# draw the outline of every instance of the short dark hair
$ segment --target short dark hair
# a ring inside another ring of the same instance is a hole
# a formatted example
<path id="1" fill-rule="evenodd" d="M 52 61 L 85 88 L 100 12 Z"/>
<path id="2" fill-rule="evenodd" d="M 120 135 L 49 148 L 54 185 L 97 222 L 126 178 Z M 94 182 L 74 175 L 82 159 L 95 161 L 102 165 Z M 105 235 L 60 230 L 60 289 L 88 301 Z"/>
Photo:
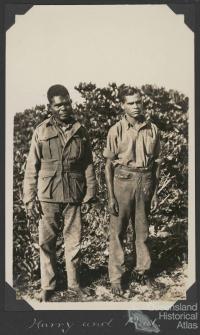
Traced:
<path id="1" fill-rule="evenodd" d="M 119 92 L 119 97 L 121 102 L 124 103 L 125 101 L 125 97 L 128 96 L 132 95 L 137 94 L 141 96 L 141 93 L 138 88 L 130 87 L 131 86 L 126 86 L 122 85 L 124 86 L 120 87 Z"/>
<path id="2" fill-rule="evenodd" d="M 62 85 L 57 84 L 52 86 L 48 89 L 47 93 L 47 97 L 49 102 L 51 103 L 52 98 L 56 96 L 67 96 L 65 95 L 69 96 L 69 93 L 67 89 Z"/>

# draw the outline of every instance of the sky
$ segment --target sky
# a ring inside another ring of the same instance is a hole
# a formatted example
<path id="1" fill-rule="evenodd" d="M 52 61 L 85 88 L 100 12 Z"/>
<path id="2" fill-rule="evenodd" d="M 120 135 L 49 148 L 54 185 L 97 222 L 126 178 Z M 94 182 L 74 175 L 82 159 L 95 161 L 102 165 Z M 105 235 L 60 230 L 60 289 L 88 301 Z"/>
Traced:
<path id="1" fill-rule="evenodd" d="M 166 5 L 111 5 L 101 6 L 37 5 L 23 15 L 16 16 L 16 23 L 8 30 L 6 38 L 6 109 L 8 113 L 13 115 L 17 112 L 22 112 L 27 108 L 35 107 L 36 104 L 47 104 L 46 93 L 51 85 L 60 83 L 68 88 L 74 101 L 80 101 L 80 95 L 74 90 L 74 86 L 81 82 L 92 82 L 101 87 L 106 86 L 109 82 L 124 83 L 139 86 L 147 83 L 178 90 L 191 97 L 193 93 L 194 71 L 194 37 L 192 32 L 184 23 L 184 15 L 177 15 Z"/>

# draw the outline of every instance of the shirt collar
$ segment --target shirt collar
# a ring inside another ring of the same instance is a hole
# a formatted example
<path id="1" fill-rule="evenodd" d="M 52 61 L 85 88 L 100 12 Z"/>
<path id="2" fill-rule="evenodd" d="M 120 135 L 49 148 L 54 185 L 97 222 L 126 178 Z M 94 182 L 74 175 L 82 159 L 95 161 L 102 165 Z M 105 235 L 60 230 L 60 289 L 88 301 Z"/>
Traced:
<path id="1" fill-rule="evenodd" d="M 137 131 L 138 131 L 149 124 L 148 123 L 146 120 L 141 123 L 135 124 L 134 126 L 129 122 L 128 121 L 126 117 L 126 115 L 124 115 L 124 117 L 122 119 L 123 123 L 124 123 L 127 130 L 131 127 Z"/>

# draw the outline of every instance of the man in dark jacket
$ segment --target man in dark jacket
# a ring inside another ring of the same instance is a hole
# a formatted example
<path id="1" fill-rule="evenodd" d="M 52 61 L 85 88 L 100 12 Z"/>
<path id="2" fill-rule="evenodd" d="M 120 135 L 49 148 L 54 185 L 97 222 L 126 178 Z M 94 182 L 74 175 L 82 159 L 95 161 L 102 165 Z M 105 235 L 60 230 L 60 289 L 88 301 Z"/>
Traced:
<path id="1" fill-rule="evenodd" d="M 52 116 L 40 124 L 35 130 L 33 135 L 30 149 L 27 161 L 24 180 L 24 201 L 28 217 L 34 217 L 35 198 L 37 196 L 40 202 L 42 215 L 39 224 L 39 234 L 42 300 L 48 301 L 56 286 L 56 241 L 59 229 L 59 215 L 61 212 L 64 219 L 63 238 L 64 236 L 65 255 L 68 285 L 68 290 L 79 294 L 81 291 L 77 277 L 77 268 L 79 257 L 81 234 L 81 203 L 91 202 L 95 198 L 96 182 L 91 150 L 88 135 L 86 129 L 78 122 L 74 118 L 71 100 L 67 89 L 61 85 L 54 85 L 48 89 L 47 95 L 50 105 Z"/>

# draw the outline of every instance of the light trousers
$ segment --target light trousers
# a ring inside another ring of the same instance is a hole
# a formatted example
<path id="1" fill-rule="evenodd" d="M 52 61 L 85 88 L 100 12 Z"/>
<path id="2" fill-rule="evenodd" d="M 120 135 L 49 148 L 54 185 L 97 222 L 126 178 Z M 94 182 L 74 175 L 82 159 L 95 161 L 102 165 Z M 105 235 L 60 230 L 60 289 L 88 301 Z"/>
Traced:
<path id="1" fill-rule="evenodd" d="M 130 219 L 131 220 L 135 234 L 136 260 L 136 269 L 142 271 L 148 270 L 151 265 L 151 259 L 149 250 L 146 242 L 149 234 L 148 217 L 153 190 L 153 182 L 152 173 L 148 171 L 142 172 L 133 172 L 120 166 L 115 169 L 114 184 L 114 192 L 119 208 L 119 215 L 117 216 L 111 215 L 110 222 L 109 256 L 109 276 L 111 283 L 121 283 L 122 276 L 125 271 L 124 254 L 124 249 L 123 242 Z"/>
<path id="2" fill-rule="evenodd" d="M 39 234 L 40 256 L 41 280 L 41 285 L 43 290 L 50 290 L 55 289 L 57 276 L 56 261 L 56 243 L 59 230 L 60 213 L 61 209 L 61 204 L 55 203 L 41 202 L 42 212 L 42 218 L 39 223 Z M 80 205 L 70 204 L 64 205 L 64 210 L 62 204 L 62 214 L 64 222 L 63 235 L 64 240 L 65 256 L 67 275 L 68 287 L 76 287 L 79 285 L 77 277 L 77 269 L 79 258 L 81 235 L 81 214 Z"/>

